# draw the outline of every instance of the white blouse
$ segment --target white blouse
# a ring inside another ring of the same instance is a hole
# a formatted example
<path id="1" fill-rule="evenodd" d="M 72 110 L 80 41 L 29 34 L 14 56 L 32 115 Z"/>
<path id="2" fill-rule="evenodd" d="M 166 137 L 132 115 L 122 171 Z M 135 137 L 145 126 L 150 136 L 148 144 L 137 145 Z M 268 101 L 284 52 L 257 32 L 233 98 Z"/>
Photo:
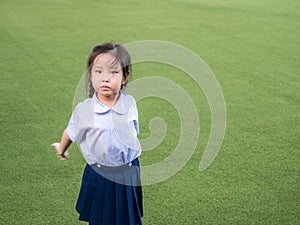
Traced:
<path id="1" fill-rule="evenodd" d="M 82 153 L 88 164 L 98 163 L 107 166 L 119 166 L 130 162 L 141 155 L 141 148 L 137 136 L 139 132 L 138 123 L 138 113 L 135 100 L 132 96 L 120 92 L 119 96 L 113 108 L 108 107 L 103 104 L 97 99 L 96 94 L 92 97 L 78 104 L 74 110 L 66 130 L 72 142 L 80 143 L 80 146 Z"/>

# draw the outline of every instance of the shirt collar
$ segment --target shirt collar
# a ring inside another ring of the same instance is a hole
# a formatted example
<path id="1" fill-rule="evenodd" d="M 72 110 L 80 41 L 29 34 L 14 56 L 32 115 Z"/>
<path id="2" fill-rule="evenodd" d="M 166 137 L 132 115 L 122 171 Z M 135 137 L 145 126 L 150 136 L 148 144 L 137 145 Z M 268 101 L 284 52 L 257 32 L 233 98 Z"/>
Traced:
<path id="1" fill-rule="evenodd" d="M 95 92 L 93 96 L 94 110 L 95 113 L 105 113 L 111 110 L 119 114 L 126 114 L 129 110 L 131 106 L 129 100 L 124 93 L 120 92 L 115 104 L 113 107 L 114 108 L 111 108 L 105 105 L 97 99 L 96 92 Z"/>

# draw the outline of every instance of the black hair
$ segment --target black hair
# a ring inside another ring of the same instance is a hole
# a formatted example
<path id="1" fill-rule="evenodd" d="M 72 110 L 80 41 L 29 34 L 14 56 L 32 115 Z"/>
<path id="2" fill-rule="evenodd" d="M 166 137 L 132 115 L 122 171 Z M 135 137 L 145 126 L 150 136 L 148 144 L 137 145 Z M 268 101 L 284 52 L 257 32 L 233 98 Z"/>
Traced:
<path id="1" fill-rule="evenodd" d="M 88 97 L 92 97 L 95 91 L 91 81 L 92 69 L 95 60 L 97 56 L 104 53 L 108 53 L 112 54 L 115 58 L 112 64 L 119 64 L 121 65 L 124 78 L 125 78 L 130 74 L 131 70 L 131 58 L 127 50 L 122 46 L 121 45 L 110 42 L 106 43 L 104 43 L 100 45 L 95 46 L 92 50 L 88 58 L 86 69 L 86 86 L 88 93 Z M 126 83 L 121 85 L 121 90 L 124 90 L 127 84 L 128 79 L 126 79 Z"/>

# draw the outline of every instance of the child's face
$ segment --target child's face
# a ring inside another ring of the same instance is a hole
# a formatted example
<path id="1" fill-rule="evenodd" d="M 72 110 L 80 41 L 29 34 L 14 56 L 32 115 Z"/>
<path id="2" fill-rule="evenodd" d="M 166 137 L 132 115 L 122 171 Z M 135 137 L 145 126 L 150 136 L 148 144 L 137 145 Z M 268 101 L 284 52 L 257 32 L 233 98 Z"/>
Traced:
<path id="1" fill-rule="evenodd" d="M 115 60 L 114 56 L 108 53 L 104 53 L 97 56 L 94 61 L 92 69 L 91 81 L 95 90 L 98 94 L 98 97 L 112 98 L 114 99 L 118 94 L 120 90 L 122 84 L 127 80 L 128 76 L 124 78 L 122 69 L 120 64 L 115 64 L 114 61 Z"/>

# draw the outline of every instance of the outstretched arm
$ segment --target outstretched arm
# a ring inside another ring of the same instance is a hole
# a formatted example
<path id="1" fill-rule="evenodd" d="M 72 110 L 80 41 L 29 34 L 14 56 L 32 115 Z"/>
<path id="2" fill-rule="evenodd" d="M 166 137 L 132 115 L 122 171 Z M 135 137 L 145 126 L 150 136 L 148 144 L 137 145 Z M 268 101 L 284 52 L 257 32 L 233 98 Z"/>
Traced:
<path id="1" fill-rule="evenodd" d="M 66 152 L 68 148 L 72 142 L 66 130 L 65 129 L 62 135 L 60 143 L 53 143 L 51 146 L 55 148 L 57 156 L 62 160 L 67 160 L 68 158 L 67 152 Z"/>

